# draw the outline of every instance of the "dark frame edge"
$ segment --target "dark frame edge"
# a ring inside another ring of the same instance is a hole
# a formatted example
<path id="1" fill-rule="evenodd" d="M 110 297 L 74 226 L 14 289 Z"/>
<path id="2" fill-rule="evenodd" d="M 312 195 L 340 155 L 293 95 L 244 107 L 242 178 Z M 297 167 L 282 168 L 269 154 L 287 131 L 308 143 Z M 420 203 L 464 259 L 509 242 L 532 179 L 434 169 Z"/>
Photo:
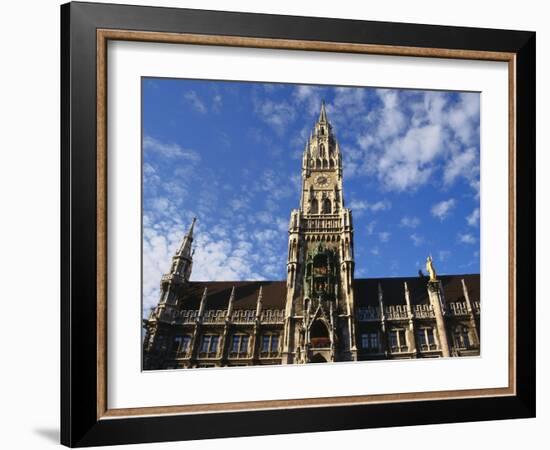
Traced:
<path id="1" fill-rule="evenodd" d="M 517 50 L 516 57 L 516 197 L 516 267 L 516 299 L 524 299 L 516 302 L 516 377 L 517 395 L 529 412 L 529 417 L 536 417 L 536 248 L 536 223 L 535 219 L 536 203 L 536 45 L 536 32 L 528 32 L 522 46 Z"/>
<path id="2" fill-rule="evenodd" d="M 61 352 L 60 359 L 60 440 L 61 444 L 71 446 L 71 396 L 70 381 L 71 377 L 70 360 L 70 311 L 70 165 L 70 46 L 70 4 L 63 4 L 60 8 L 60 22 L 61 26 L 60 41 L 60 110 L 61 114 L 60 133 L 61 150 L 60 155 L 60 169 L 61 177 L 60 188 L 61 196 L 60 265 L 61 314 L 60 329 Z"/>
<path id="3" fill-rule="evenodd" d="M 513 46 L 517 55 L 516 74 L 516 162 L 517 210 L 517 274 L 516 297 L 524 300 L 517 303 L 517 340 L 516 371 L 517 395 L 509 397 L 408 402 L 400 404 L 364 405 L 223 413 L 106 419 L 98 420 L 96 416 L 97 390 L 85 392 L 91 386 L 96 386 L 96 372 L 90 373 L 91 348 L 96 359 L 96 330 L 91 330 L 89 324 L 74 330 L 71 325 L 93 314 L 93 326 L 97 312 L 93 308 L 95 274 L 84 274 L 82 270 L 96 268 L 95 239 L 95 219 L 90 226 L 90 211 L 84 206 L 79 207 L 78 202 L 92 202 L 95 210 L 95 161 L 96 153 L 85 156 L 78 145 L 91 135 L 95 144 L 95 128 L 85 134 L 82 127 L 91 117 L 89 111 L 77 117 L 73 109 L 83 97 L 89 96 L 91 84 L 83 94 L 78 94 L 71 84 L 89 67 L 79 67 L 91 44 L 80 55 L 73 43 L 95 31 L 97 14 L 90 19 L 85 14 L 91 10 L 114 7 L 129 8 L 122 5 L 96 5 L 87 3 L 61 5 L 61 286 L 61 443 L 71 447 L 277 434 L 357 429 L 365 428 L 536 417 L 535 383 L 535 273 L 534 269 L 535 235 L 534 211 L 535 207 L 535 32 L 514 32 Z M 76 337 L 85 348 L 85 357 L 74 352 L 71 344 Z M 76 256 L 92 251 L 85 263 L 76 262 Z M 217 432 L 209 431 L 213 420 L 219 427 Z M 83 295 L 82 288 L 92 288 Z M 410 31 L 410 24 L 401 24 Z M 97 85 L 93 74 L 93 89 Z M 183 428 L 183 421 L 191 425 Z M 92 160 L 92 169 L 86 166 Z"/>
<path id="4" fill-rule="evenodd" d="M 96 51 L 94 17 L 87 16 L 87 9 L 94 4 L 67 3 L 60 6 L 61 44 L 61 193 L 61 387 L 60 443 L 70 447 L 77 447 L 87 433 L 97 425 L 97 380 L 96 275 L 97 269 L 96 246 L 97 239 L 96 216 L 96 103 L 87 104 L 88 99 L 96 97 L 95 56 L 92 61 L 86 57 Z M 92 82 L 88 83 L 89 72 L 93 73 Z"/>

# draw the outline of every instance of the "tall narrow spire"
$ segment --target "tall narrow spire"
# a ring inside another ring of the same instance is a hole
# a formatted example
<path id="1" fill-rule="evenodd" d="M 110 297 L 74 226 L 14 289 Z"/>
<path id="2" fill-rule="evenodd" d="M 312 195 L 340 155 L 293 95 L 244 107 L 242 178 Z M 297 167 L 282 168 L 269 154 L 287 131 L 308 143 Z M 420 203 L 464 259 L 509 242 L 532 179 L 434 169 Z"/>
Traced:
<path id="1" fill-rule="evenodd" d="M 193 234 L 194 228 L 196 221 L 196 217 L 194 217 L 188 231 L 184 237 L 181 245 L 176 254 L 178 256 L 191 257 L 191 250 L 193 238 Z"/>
<path id="2" fill-rule="evenodd" d="M 321 108 L 319 118 L 319 122 L 328 122 L 327 118 L 326 111 L 325 101 L 323 99 L 321 106 Z"/>
<path id="3" fill-rule="evenodd" d="M 192 247 L 194 226 L 196 222 L 196 218 L 193 218 L 192 222 L 188 230 L 184 237 L 180 246 L 172 258 L 172 266 L 170 272 L 171 275 L 176 275 L 185 281 L 189 281 L 191 274 L 194 250 Z"/>

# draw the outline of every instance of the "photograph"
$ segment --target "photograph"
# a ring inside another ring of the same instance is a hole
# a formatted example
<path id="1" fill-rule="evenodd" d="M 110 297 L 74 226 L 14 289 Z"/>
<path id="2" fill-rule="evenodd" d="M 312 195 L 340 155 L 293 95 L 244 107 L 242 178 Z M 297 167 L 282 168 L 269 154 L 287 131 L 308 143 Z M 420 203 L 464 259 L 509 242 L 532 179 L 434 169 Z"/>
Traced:
<path id="1" fill-rule="evenodd" d="M 311 447 L 362 442 L 388 443 L 387 428 L 399 446 L 426 447 L 425 425 L 438 443 L 458 426 L 483 444 L 517 447 L 533 425 L 537 414 L 536 357 L 536 88 L 537 22 L 520 8 L 495 15 L 493 9 L 458 8 L 449 16 L 428 5 L 413 14 L 379 3 L 385 15 L 356 3 L 298 8 L 295 1 L 263 9 L 255 3 L 231 11 L 199 5 L 132 5 L 72 2 L 61 6 L 55 49 L 59 59 L 60 127 L 47 127 L 60 135 L 61 161 L 60 230 L 60 357 L 53 375 L 60 390 L 59 441 L 69 447 L 156 443 L 216 446 L 219 438 L 227 442 L 292 442 Z M 51 201 L 35 202 L 41 190 L 28 182 L 29 200 L 17 205 L 36 216 L 34 205 L 51 208 Z M 31 47 L 22 56 L 46 55 Z M 27 71 L 37 84 L 36 71 L 27 64 Z M 349 439 L 326 440 L 335 432 Z"/>
<path id="2" fill-rule="evenodd" d="M 407 89 L 395 87 L 344 86 L 152 77 L 141 77 L 142 335 L 142 367 L 143 371 L 248 366 L 351 362 L 480 356 L 481 295 L 480 291 L 480 92 Z"/>

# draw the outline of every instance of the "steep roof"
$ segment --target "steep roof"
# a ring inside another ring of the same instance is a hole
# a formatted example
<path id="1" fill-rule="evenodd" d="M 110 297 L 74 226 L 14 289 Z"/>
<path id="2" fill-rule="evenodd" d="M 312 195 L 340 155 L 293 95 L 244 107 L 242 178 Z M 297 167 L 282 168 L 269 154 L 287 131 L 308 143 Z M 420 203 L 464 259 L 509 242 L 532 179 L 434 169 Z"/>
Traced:
<path id="1" fill-rule="evenodd" d="M 227 308 L 232 289 L 235 286 L 234 310 L 249 309 L 256 309 L 260 286 L 262 287 L 262 309 L 284 309 L 286 300 L 286 281 L 219 281 L 205 282 L 201 281 L 190 283 L 180 300 L 180 304 L 183 309 L 198 309 L 205 287 L 207 290 L 206 309 L 222 310 Z M 400 277 L 398 278 L 382 278 L 354 279 L 354 286 L 355 302 L 358 307 L 378 306 L 378 284 L 382 290 L 384 306 L 405 304 L 405 298 L 404 281 L 408 286 L 411 304 L 425 304 L 429 303 L 427 291 L 427 277 Z M 480 283 L 479 274 L 466 274 L 464 275 L 443 275 L 438 277 L 442 284 L 446 302 L 464 301 L 461 279 L 465 281 L 471 301 L 480 301 Z"/>
<path id="2" fill-rule="evenodd" d="M 404 284 L 406 281 L 409 291 L 409 297 L 412 304 L 425 304 L 429 303 L 427 288 L 428 277 L 397 277 L 395 278 L 386 278 L 356 279 L 354 282 L 354 292 L 356 305 L 360 307 L 371 306 L 378 306 L 378 286 L 380 283 L 383 299 L 384 306 L 401 304 L 405 304 L 405 289 Z M 466 274 L 462 275 L 443 275 L 438 277 L 442 284 L 445 298 L 447 302 L 463 301 L 464 297 L 461 280 L 464 279 L 471 301 L 479 301 L 479 291 L 480 287 L 479 278 L 479 274 Z"/>
<path id="3" fill-rule="evenodd" d="M 214 281 L 212 282 L 191 282 L 180 302 L 183 309 L 198 309 L 205 287 L 207 288 L 206 309 L 226 309 L 228 305 L 231 292 L 233 287 L 235 287 L 235 296 L 233 306 L 234 310 L 247 309 L 256 309 L 260 286 L 262 287 L 262 305 L 263 309 L 284 309 L 286 300 L 286 282 L 282 281 Z"/>

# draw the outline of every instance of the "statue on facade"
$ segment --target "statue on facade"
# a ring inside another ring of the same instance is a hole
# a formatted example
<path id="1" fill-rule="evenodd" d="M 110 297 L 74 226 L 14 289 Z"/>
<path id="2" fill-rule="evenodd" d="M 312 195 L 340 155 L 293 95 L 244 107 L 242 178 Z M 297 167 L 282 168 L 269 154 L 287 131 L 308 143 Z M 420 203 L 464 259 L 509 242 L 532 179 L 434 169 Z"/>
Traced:
<path id="1" fill-rule="evenodd" d="M 427 257 L 426 265 L 426 269 L 429 274 L 429 282 L 433 282 L 437 281 L 437 277 L 433 262 L 431 255 Z"/>

